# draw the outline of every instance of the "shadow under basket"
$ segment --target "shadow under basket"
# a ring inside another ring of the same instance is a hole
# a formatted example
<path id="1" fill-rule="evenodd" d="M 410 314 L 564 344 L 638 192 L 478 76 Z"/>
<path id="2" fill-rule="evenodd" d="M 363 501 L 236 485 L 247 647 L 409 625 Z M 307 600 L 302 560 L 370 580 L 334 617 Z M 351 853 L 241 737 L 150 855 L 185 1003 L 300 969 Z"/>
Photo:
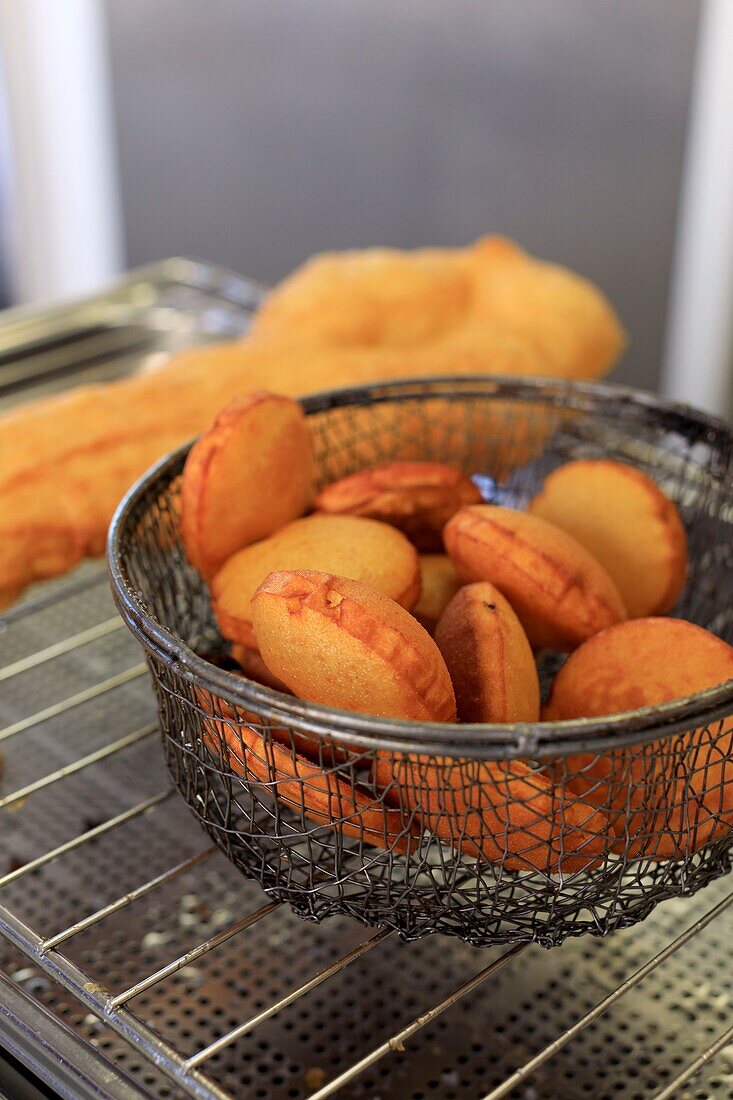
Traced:
<path id="1" fill-rule="evenodd" d="M 604 934 L 642 920 L 661 899 L 692 893 L 730 868 L 733 839 L 733 682 L 678 702 L 605 719 L 517 726 L 419 725 L 336 711 L 280 694 L 226 671 L 227 646 L 216 629 L 205 584 L 185 559 L 178 530 L 180 477 L 188 447 L 157 465 L 123 500 L 111 528 L 109 552 L 113 590 L 121 614 L 145 650 L 156 688 L 165 757 L 175 784 L 210 836 L 242 872 L 307 920 L 344 912 L 369 925 L 389 926 L 410 939 L 434 932 L 449 933 L 477 945 L 534 941 L 549 947 L 581 933 Z M 486 500 L 523 509 L 551 470 L 574 458 L 615 458 L 643 470 L 676 502 L 688 532 L 690 563 L 685 592 L 674 612 L 733 642 L 733 435 L 727 426 L 688 409 L 617 387 L 536 380 L 474 378 L 384 384 L 314 396 L 305 401 L 321 486 L 364 467 L 391 460 L 441 460 L 473 474 Z M 560 664 L 550 653 L 540 659 L 541 674 Z"/>

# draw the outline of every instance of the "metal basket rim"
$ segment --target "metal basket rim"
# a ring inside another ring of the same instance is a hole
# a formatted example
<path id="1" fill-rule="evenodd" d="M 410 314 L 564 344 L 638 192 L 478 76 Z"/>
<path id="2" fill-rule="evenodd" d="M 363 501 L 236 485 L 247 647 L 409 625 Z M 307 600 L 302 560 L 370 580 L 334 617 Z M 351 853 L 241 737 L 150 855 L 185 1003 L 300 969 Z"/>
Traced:
<path id="1" fill-rule="evenodd" d="M 117 607 L 130 630 L 150 653 L 171 664 L 191 685 L 208 691 L 235 706 L 255 710 L 269 721 L 287 723 L 294 728 L 332 741 L 354 743 L 355 734 L 366 746 L 399 752 L 419 751 L 481 759 L 506 759 L 514 757 L 561 757 L 582 751 L 595 752 L 660 739 L 720 720 L 733 712 L 733 681 L 671 702 L 603 717 L 554 722 L 502 724 L 417 723 L 348 712 L 294 698 L 223 670 L 198 655 L 183 641 L 146 612 L 128 579 L 123 548 L 127 527 L 141 500 L 159 482 L 161 491 L 181 471 L 193 439 L 157 462 L 131 487 L 118 506 L 109 529 L 107 551 L 110 582 Z M 468 397 L 527 397 L 560 407 L 593 408 L 609 400 L 643 416 L 666 414 L 712 445 L 720 436 L 733 445 L 733 429 L 723 421 L 682 403 L 665 400 L 647 392 L 615 384 L 504 376 L 457 376 L 408 379 L 328 390 L 300 399 L 307 416 L 341 407 L 437 397 L 460 399 Z"/>

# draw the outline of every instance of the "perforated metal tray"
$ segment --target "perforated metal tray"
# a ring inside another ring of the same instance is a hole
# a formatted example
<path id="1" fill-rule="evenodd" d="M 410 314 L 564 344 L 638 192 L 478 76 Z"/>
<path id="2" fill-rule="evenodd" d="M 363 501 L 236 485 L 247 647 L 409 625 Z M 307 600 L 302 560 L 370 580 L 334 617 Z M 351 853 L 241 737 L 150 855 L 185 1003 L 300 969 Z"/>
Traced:
<path id="1" fill-rule="evenodd" d="M 664 904 L 642 925 L 604 941 L 585 937 L 550 952 L 535 947 L 482 951 L 439 937 L 409 944 L 338 917 L 319 926 L 302 923 L 235 872 L 209 843 L 171 788 L 159 752 L 152 695 L 136 644 L 116 618 L 102 565 L 92 562 L 68 578 L 36 590 L 0 621 L 0 1041 L 62 1095 L 72 1097 L 216 1097 L 320 1100 L 335 1093 L 358 1100 L 487 1100 L 505 1096 L 530 1100 L 620 1097 L 733 1098 L 732 969 L 729 954 L 733 897 L 730 880 L 722 879 L 692 898 Z M 90 369 L 104 377 L 173 346 L 242 331 L 259 291 L 244 280 L 189 261 L 173 261 L 129 279 L 110 296 L 82 308 L 103 316 L 114 298 L 115 325 L 140 341 L 108 363 L 103 352 Z M 36 388 L 76 381 L 73 329 L 80 317 L 71 309 L 39 328 L 28 315 L 22 322 L 54 352 L 63 345 L 67 365 L 50 376 L 40 349 L 33 372 Z M 7 400 L 18 393 L 17 373 L 4 389 Z"/>

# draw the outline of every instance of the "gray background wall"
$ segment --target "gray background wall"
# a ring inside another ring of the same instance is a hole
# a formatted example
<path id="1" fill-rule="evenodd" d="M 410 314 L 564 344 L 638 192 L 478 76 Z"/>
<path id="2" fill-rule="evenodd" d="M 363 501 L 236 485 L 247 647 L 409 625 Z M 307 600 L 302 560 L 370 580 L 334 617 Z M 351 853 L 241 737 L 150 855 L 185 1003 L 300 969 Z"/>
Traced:
<path id="1" fill-rule="evenodd" d="M 380 243 L 402 246 L 461 243 L 492 229 L 511 235 L 537 254 L 566 263 L 596 280 L 613 299 L 633 339 L 618 378 L 654 388 L 659 364 L 699 4 L 694 0 L 362 0 L 107 0 L 128 262 L 132 265 L 173 253 L 195 254 L 272 282 L 314 251 Z"/>

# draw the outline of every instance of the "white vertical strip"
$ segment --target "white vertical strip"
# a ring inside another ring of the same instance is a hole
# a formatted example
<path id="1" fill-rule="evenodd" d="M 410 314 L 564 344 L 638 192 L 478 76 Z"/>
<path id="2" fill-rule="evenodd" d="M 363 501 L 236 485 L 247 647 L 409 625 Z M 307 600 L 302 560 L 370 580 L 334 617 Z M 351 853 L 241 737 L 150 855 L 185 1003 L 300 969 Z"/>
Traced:
<path id="1" fill-rule="evenodd" d="M 101 0 L 0 0 L 0 40 L 11 144 L 11 164 L 8 268 L 12 290 L 19 303 L 75 296 L 97 288 L 122 268 L 121 232 L 108 65 Z"/>
<path id="2" fill-rule="evenodd" d="M 730 412 L 731 378 L 733 371 L 733 0 L 705 0 L 702 11 L 688 130 L 662 380 L 664 393 L 724 416 Z"/>

